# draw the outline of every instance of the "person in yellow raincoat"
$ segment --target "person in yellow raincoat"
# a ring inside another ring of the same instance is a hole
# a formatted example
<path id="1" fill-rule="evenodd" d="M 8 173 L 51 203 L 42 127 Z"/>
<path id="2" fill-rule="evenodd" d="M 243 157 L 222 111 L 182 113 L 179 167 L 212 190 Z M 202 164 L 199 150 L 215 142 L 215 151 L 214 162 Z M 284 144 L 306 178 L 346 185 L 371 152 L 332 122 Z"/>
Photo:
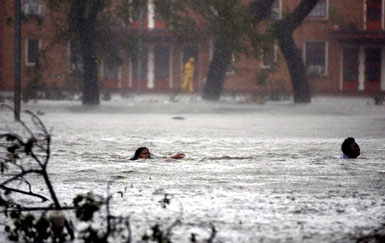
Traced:
<path id="1" fill-rule="evenodd" d="M 183 79 L 182 90 L 185 91 L 188 89 L 189 93 L 193 93 L 194 89 L 193 87 L 194 69 L 194 57 L 190 57 L 188 61 L 186 63 L 184 67 L 184 75 Z"/>

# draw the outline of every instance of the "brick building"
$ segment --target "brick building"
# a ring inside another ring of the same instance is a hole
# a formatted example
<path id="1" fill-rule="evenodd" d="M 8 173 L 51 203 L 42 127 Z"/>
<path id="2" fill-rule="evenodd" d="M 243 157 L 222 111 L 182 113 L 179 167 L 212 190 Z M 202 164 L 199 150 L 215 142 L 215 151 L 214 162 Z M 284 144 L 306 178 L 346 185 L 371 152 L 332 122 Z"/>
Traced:
<path id="1" fill-rule="evenodd" d="M 384 11 L 385 0 L 319 0 L 319 2 L 301 26 L 295 32 L 295 41 L 302 51 L 312 89 L 316 93 L 377 93 L 385 91 L 385 50 Z M 139 83 L 143 91 L 152 92 L 164 92 L 178 89 L 181 84 L 184 63 L 192 55 L 196 61 L 196 71 L 194 81 L 195 91 L 199 92 L 204 85 L 212 52 L 212 42 L 208 34 L 204 34 L 195 42 L 179 42 L 157 17 L 153 6 L 149 2 L 146 16 L 142 20 L 144 34 L 143 59 L 142 68 L 143 72 L 142 79 L 138 82 L 136 60 L 127 59 L 119 66 L 107 63 L 100 63 L 98 73 L 101 84 L 105 89 L 124 92 L 136 91 Z M 43 72 L 38 77 L 49 87 L 65 89 L 71 88 L 77 72 L 82 68 L 77 56 L 72 50 L 70 43 L 61 42 L 51 45 L 55 37 L 53 32 L 57 26 L 51 22 L 44 0 L 22 0 L 22 8 L 24 19 L 22 23 L 22 88 L 25 89 L 32 76 L 34 66 L 43 51 L 45 60 L 40 60 Z M 235 59 L 226 74 L 225 90 L 231 92 L 262 92 L 274 88 L 279 88 L 290 92 L 291 88 L 290 78 L 285 61 L 280 53 L 276 44 L 272 43 L 270 47 L 265 48 L 259 60 L 243 56 Z M 0 0 L 0 91 L 12 91 L 14 70 L 14 28 L 13 24 L 14 0 Z M 276 0 L 272 18 L 280 19 L 287 11 L 292 11 L 298 4 L 299 0 Z M 258 74 L 262 70 L 269 70 L 274 68 L 265 84 L 258 83 Z"/>

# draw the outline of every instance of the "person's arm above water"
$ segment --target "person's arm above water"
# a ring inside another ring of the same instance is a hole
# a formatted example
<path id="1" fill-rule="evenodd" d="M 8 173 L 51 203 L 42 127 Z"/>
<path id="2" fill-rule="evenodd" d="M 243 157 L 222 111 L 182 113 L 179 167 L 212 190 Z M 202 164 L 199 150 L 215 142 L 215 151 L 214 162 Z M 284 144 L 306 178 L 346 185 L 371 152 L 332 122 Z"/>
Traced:
<path id="1" fill-rule="evenodd" d="M 183 153 L 177 153 L 172 156 L 171 156 L 167 158 L 177 159 L 181 159 L 185 157 L 185 154 Z"/>

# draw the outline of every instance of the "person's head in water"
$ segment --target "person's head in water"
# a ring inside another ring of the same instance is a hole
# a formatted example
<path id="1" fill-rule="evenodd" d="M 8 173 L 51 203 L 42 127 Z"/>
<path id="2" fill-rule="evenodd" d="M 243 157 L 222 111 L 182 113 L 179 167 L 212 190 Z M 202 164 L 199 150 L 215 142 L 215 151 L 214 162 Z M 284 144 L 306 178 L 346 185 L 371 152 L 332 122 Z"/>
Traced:
<path id="1" fill-rule="evenodd" d="M 134 156 L 129 160 L 145 159 L 150 159 L 151 157 L 151 155 L 148 148 L 146 147 L 139 147 L 135 152 Z"/>
<path id="2" fill-rule="evenodd" d="M 344 154 L 345 155 L 350 158 L 357 158 L 360 154 L 360 148 L 359 146 L 356 142 L 354 138 L 350 137 L 347 137 L 342 144 L 341 149 Z"/>

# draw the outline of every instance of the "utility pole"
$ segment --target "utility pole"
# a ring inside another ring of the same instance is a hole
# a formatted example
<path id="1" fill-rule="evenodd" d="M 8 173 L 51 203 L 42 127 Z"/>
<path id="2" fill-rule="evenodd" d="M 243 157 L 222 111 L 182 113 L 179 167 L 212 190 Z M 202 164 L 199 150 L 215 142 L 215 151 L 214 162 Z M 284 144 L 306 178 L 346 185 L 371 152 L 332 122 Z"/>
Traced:
<path id="1" fill-rule="evenodd" d="M 20 121 L 20 115 L 21 86 L 20 80 L 21 66 L 20 58 L 21 54 L 21 23 L 20 19 L 21 15 L 21 1 L 19 0 L 15 0 L 15 22 L 14 26 L 15 32 L 14 36 L 15 38 L 14 44 L 15 44 L 14 56 L 15 60 L 14 75 L 15 80 L 14 81 L 14 117 L 16 121 Z"/>
<path id="2" fill-rule="evenodd" d="M 137 67 L 137 93 L 140 94 L 142 90 L 142 61 L 143 43 L 143 6 L 140 6 L 139 13 L 139 23 L 138 30 L 139 34 L 138 43 L 138 48 Z"/>

